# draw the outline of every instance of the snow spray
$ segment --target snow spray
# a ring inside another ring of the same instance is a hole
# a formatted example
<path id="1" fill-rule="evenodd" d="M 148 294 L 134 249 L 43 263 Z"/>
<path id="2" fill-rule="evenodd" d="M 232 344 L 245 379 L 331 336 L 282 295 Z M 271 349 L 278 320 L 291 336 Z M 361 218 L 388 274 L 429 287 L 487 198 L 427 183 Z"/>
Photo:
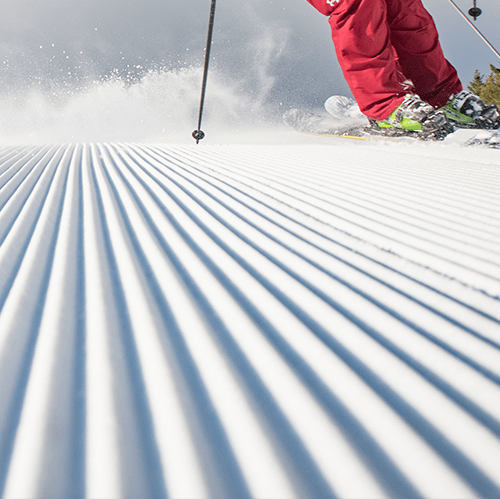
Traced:
<path id="1" fill-rule="evenodd" d="M 149 70 L 131 82 L 119 75 L 74 85 L 53 83 L 50 88 L 28 85 L 7 91 L 0 88 L 0 145 L 90 142 L 155 142 L 187 144 L 191 141 L 192 122 L 196 119 L 199 102 L 199 85 L 202 75 L 202 66 L 193 66 L 180 69 L 157 68 Z M 255 94 L 242 90 L 242 82 L 211 68 L 210 101 L 205 104 L 205 122 L 219 135 L 236 134 L 259 130 L 269 122 L 264 102 L 256 102 Z"/>

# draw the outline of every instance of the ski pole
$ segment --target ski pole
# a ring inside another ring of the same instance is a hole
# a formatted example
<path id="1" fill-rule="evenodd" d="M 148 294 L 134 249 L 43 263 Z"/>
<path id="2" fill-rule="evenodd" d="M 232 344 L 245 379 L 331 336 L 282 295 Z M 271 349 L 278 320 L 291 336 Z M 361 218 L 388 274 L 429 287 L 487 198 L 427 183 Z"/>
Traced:
<path id="1" fill-rule="evenodd" d="M 198 121 L 198 128 L 191 134 L 196 141 L 196 144 L 205 137 L 205 133 L 201 130 L 201 126 L 205 99 L 210 57 L 215 16 L 216 4 L 216 0 L 212 0 L 211 7 L 207 40 L 205 55 L 205 59 L 202 85 Z"/>
<path id="2" fill-rule="evenodd" d="M 460 14 L 467 22 L 476 32 L 480 37 L 488 46 L 495 54 L 498 58 L 500 58 L 500 54 L 495 48 L 486 38 L 476 26 L 470 21 L 466 15 L 457 5 L 453 0 L 449 0 L 450 2 Z"/>

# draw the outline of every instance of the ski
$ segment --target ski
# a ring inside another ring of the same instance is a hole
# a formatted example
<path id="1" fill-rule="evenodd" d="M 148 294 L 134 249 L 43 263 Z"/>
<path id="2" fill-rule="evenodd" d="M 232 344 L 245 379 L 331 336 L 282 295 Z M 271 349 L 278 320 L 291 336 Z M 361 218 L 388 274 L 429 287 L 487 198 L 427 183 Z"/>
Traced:
<path id="1" fill-rule="evenodd" d="M 283 121 L 288 127 L 297 132 L 313 135 L 356 140 L 360 141 L 377 140 L 418 141 L 442 141 L 456 133 L 457 129 L 451 132 L 447 131 L 442 134 L 417 132 L 395 128 L 382 128 L 371 124 L 367 117 L 362 114 L 354 100 L 344 96 L 332 96 L 325 103 L 325 108 L 328 114 L 323 114 L 311 112 L 300 109 L 292 109 L 283 114 Z M 479 146 L 500 149 L 500 132 L 496 130 L 473 129 L 469 127 L 467 139 L 461 145 L 466 146 Z"/>
<path id="2" fill-rule="evenodd" d="M 417 140 L 442 140 L 434 135 L 394 128 L 389 129 L 375 128 L 368 121 L 361 123 L 349 119 L 343 120 L 336 120 L 330 117 L 298 109 L 292 109 L 283 114 L 283 121 L 290 128 L 298 132 L 314 135 L 340 138 L 361 140 L 382 139 Z"/>

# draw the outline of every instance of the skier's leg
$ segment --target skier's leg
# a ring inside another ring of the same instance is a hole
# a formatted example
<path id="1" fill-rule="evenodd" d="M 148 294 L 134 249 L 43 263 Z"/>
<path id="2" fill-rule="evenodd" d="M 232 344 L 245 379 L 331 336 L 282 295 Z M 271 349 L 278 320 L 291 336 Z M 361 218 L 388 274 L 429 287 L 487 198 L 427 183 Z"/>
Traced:
<path id="1" fill-rule="evenodd" d="M 387 9 L 386 0 L 334 0 L 330 2 L 315 0 L 308 0 L 319 10 L 328 15 L 337 56 L 347 82 L 362 112 L 371 118 L 378 120 L 387 118 L 403 101 L 406 95 L 414 91 L 408 86 L 407 78 L 403 73 L 391 41 L 390 28 L 387 19 Z M 324 5 L 330 5 L 327 13 Z"/>
<path id="2" fill-rule="evenodd" d="M 445 58 L 440 44 L 437 30 L 434 21 L 422 4 L 421 0 L 387 0 L 387 18 L 390 29 L 391 42 L 397 53 L 402 71 L 414 83 L 414 91 L 424 100 L 436 108 L 440 108 L 446 104 L 450 96 L 461 91 L 462 86 L 455 69 Z"/>
<path id="3" fill-rule="evenodd" d="M 433 107 L 412 95 L 415 91 L 412 84 L 404 74 L 395 49 L 392 45 L 390 27 L 388 20 L 387 0 L 307 0 L 323 14 L 328 15 L 337 56 L 345 77 L 362 112 L 377 123 L 383 121 L 381 128 L 394 127 L 433 134 L 449 133 L 447 122 L 443 113 L 435 113 Z"/>

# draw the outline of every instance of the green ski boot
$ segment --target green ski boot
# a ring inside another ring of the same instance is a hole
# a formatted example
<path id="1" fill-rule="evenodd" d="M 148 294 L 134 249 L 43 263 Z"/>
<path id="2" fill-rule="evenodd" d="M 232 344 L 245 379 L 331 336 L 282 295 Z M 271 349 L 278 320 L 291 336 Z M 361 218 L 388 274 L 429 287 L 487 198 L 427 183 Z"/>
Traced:
<path id="1" fill-rule="evenodd" d="M 450 123 L 459 128 L 500 129 L 500 113 L 498 109 L 495 105 L 486 105 L 481 98 L 469 91 L 464 90 L 455 95 L 452 95 L 446 105 L 439 110 L 445 113 Z"/>
<path id="2" fill-rule="evenodd" d="M 376 120 L 370 119 L 371 125 L 367 131 L 371 133 L 379 135 L 400 136 L 410 136 L 419 138 L 425 140 L 442 140 L 450 133 L 454 131 L 453 127 L 449 123 L 444 112 L 440 110 L 436 111 L 432 106 L 422 100 L 416 95 L 407 95 L 404 101 L 391 114 L 386 120 Z"/>

